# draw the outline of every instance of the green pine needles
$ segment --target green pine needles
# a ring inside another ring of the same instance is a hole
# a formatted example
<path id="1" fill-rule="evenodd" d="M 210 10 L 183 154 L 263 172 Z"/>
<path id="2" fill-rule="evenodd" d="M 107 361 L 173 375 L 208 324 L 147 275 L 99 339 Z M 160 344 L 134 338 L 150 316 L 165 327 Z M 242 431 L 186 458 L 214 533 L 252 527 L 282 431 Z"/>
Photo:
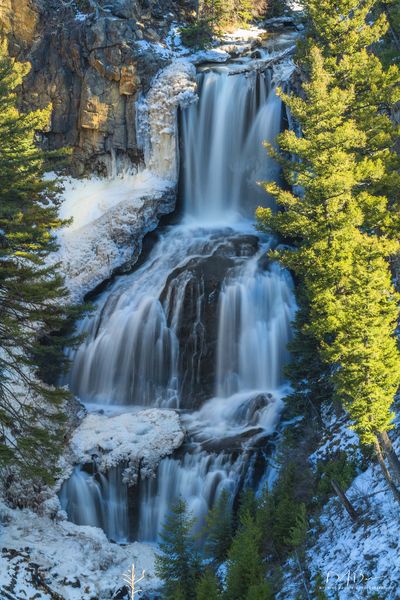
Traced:
<path id="1" fill-rule="evenodd" d="M 60 331 L 70 310 L 65 307 L 66 297 L 63 280 L 54 267 L 47 266 L 46 258 L 56 247 L 54 232 L 61 223 L 57 215 L 56 203 L 58 190 L 56 182 L 43 179 L 44 173 L 49 167 L 48 161 L 56 156 L 47 155 L 37 147 L 36 132 L 47 129 L 50 116 L 50 108 L 23 114 L 17 108 L 16 90 L 29 70 L 29 65 L 17 62 L 7 57 L 7 46 L 3 43 L 0 48 L 0 130 L 1 134 L 0 157 L 0 417 L 0 467 L 16 465 L 25 478 L 48 478 L 62 444 L 63 418 L 60 408 L 66 397 L 66 391 L 42 384 L 38 376 L 38 369 L 62 362 L 64 337 L 56 332 Z"/>
<path id="2" fill-rule="evenodd" d="M 300 138 L 292 131 L 285 131 L 278 138 L 280 150 L 268 149 L 282 166 L 287 182 L 302 193 L 291 192 L 272 183 L 266 184 L 266 190 L 275 197 L 280 210 L 274 214 L 270 209 L 258 208 L 257 217 L 261 229 L 276 231 L 293 243 L 292 248 L 275 254 L 298 278 L 300 285 L 300 316 L 296 322 L 294 372 L 308 378 L 302 354 L 314 355 L 311 371 L 315 386 L 315 370 L 319 361 L 322 365 L 323 393 L 330 387 L 348 413 L 363 444 L 373 445 L 388 481 L 394 491 L 393 482 L 384 462 L 386 454 L 395 478 L 399 473 L 387 433 L 393 426 L 393 402 L 400 383 L 400 357 L 395 332 L 399 315 L 399 297 L 392 283 L 390 260 L 398 251 L 399 215 L 399 156 L 394 150 L 399 128 L 391 121 L 390 109 L 400 98 L 400 72 L 394 65 L 385 70 L 370 46 L 381 38 L 387 30 L 386 16 L 378 11 L 379 4 L 373 0 L 360 3 L 354 0 L 307 0 L 311 31 L 301 50 L 300 59 L 309 81 L 303 85 L 305 98 L 279 93 L 303 131 Z M 303 379 L 294 392 L 305 398 L 311 393 Z"/>
<path id="3" fill-rule="evenodd" d="M 181 29 L 182 39 L 185 45 L 196 48 L 204 48 L 211 44 L 214 35 L 218 35 L 225 29 L 235 26 L 246 26 L 252 19 L 255 8 L 254 4 L 254 0 L 199 0 L 197 7 L 196 16 L 193 22 Z"/>

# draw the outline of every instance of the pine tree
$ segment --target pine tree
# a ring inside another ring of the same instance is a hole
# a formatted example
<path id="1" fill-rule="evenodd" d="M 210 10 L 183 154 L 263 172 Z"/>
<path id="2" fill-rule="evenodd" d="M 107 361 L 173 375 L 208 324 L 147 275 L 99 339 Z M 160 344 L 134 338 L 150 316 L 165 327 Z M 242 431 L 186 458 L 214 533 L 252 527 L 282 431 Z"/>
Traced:
<path id="1" fill-rule="evenodd" d="M 252 586 L 258 586 L 265 583 L 265 569 L 261 555 L 260 549 L 261 541 L 261 533 L 253 516 L 248 512 L 242 515 L 240 524 L 234 539 L 228 555 L 228 562 L 227 585 L 224 597 L 228 600 L 242 600 L 247 597 L 248 592 Z"/>
<path id="2" fill-rule="evenodd" d="M 245 597 L 243 597 L 247 600 L 273 600 L 274 596 L 273 591 L 272 593 L 271 586 L 266 582 L 262 582 L 262 583 L 251 585 Z"/>
<path id="3" fill-rule="evenodd" d="M 48 480 L 62 444 L 62 427 L 63 419 L 60 408 L 66 397 L 66 391 L 45 386 L 39 379 L 37 371 L 44 365 L 62 364 L 64 337 L 56 332 L 61 330 L 70 311 L 66 306 L 66 291 L 63 286 L 63 280 L 54 267 L 47 266 L 46 260 L 49 254 L 57 248 L 53 231 L 61 224 L 57 214 L 57 183 L 43 178 L 53 156 L 45 153 L 37 146 L 36 132 L 46 130 L 50 116 L 50 108 L 23 114 L 17 108 L 16 90 L 29 70 L 29 65 L 16 62 L 7 56 L 7 48 L 4 42 L 0 47 L 0 130 L 1 134 L 0 161 L 0 370 L 0 468 L 11 464 L 18 467 L 25 478 L 41 477 Z"/>
<path id="4" fill-rule="evenodd" d="M 292 404 L 299 414 L 310 414 L 320 420 L 320 408 L 323 403 L 332 401 L 333 393 L 333 385 L 331 379 L 331 369 L 327 363 L 323 361 L 319 351 L 318 340 L 307 327 L 310 310 L 307 299 L 303 291 L 303 283 L 298 280 L 297 291 L 297 310 L 293 324 L 293 338 L 288 345 L 291 355 L 291 360 L 286 370 L 286 374 L 291 383 L 292 392 L 287 396 L 287 402 Z"/>
<path id="5" fill-rule="evenodd" d="M 318 46 L 326 60 L 325 65 L 327 70 L 341 89 L 354 88 L 354 94 L 348 109 L 348 117 L 354 119 L 357 126 L 366 136 L 366 144 L 357 147 L 356 142 L 353 149 L 361 161 L 370 163 L 369 192 L 375 195 L 372 219 L 369 225 L 374 231 L 379 230 L 397 237 L 399 231 L 398 200 L 400 159 L 394 148 L 400 130 L 392 119 L 390 107 L 400 100 L 400 69 L 394 65 L 384 68 L 378 56 L 370 50 L 373 44 L 380 44 L 389 27 L 388 14 L 380 0 L 370 0 L 360 3 L 356 0 L 335 0 L 335 11 L 330 0 L 306 0 L 310 24 L 309 44 Z M 371 210 L 367 204 L 366 209 Z"/>
<path id="6" fill-rule="evenodd" d="M 320 572 L 318 572 L 315 578 L 314 584 L 312 592 L 313 592 L 313 598 L 315 598 L 315 600 L 328 600 L 328 598 L 325 592 L 325 589 L 324 580 Z"/>
<path id="7" fill-rule="evenodd" d="M 296 515 L 294 525 L 290 529 L 288 537 L 286 539 L 287 544 L 292 548 L 296 549 L 303 545 L 305 541 L 307 529 L 307 516 L 305 504 L 301 503 L 299 506 L 298 511 Z"/>
<path id="8" fill-rule="evenodd" d="M 183 600 L 191 600 L 195 598 L 196 577 L 200 571 L 200 561 L 198 553 L 195 548 L 195 544 L 192 532 L 194 521 L 187 513 L 186 503 L 182 500 L 177 500 L 173 506 L 163 525 L 160 547 L 162 554 L 156 556 L 156 574 L 164 583 L 164 595 L 167 600 L 174 598 L 179 587 Z"/>
<path id="9" fill-rule="evenodd" d="M 218 600 L 222 597 L 220 593 L 217 579 L 212 571 L 209 568 L 200 579 L 196 587 L 196 600 Z"/>
<path id="10" fill-rule="evenodd" d="M 329 59 L 325 59 L 319 49 L 315 47 L 309 50 L 310 82 L 304 85 L 306 99 L 285 96 L 285 101 L 302 127 L 303 135 L 300 139 L 293 131 L 285 131 L 279 138 L 281 150 L 298 155 L 299 161 L 289 161 L 285 156 L 271 150 L 283 166 L 288 182 L 302 187 L 305 193 L 300 196 L 272 184 L 265 186 L 284 210 L 275 214 L 267 209 L 260 209 L 257 214 L 263 227 L 270 227 L 295 241 L 295 248 L 279 254 L 284 263 L 296 272 L 303 284 L 309 309 L 308 320 L 303 322 L 302 333 L 311 335 L 317 342 L 321 359 L 332 368 L 331 378 L 336 394 L 348 412 L 362 443 L 374 444 L 379 459 L 379 439 L 392 426 L 393 416 L 391 406 L 399 383 L 400 359 L 394 336 L 395 323 L 398 316 L 398 299 L 391 283 L 388 259 L 398 250 L 398 243 L 389 239 L 378 226 L 388 204 L 386 196 L 375 196 L 375 189 L 369 185 L 378 165 L 369 159 L 369 138 L 362 123 L 350 118 L 355 96 L 355 84 L 344 88 L 328 70 Z M 365 150 L 366 159 L 360 157 L 360 148 Z"/>
<path id="11" fill-rule="evenodd" d="M 253 16 L 253 12 L 254 8 L 252 0 L 237 0 L 236 10 L 239 20 L 245 24 L 249 23 Z"/>
<path id="12" fill-rule="evenodd" d="M 232 541 L 232 511 L 228 493 L 224 490 L 216 501 L 214 507 L 209 512 L 206 518 L 205 535 L 206 533 L 205 549 L 206 555 L 220 562 L 225 560 Z"/>

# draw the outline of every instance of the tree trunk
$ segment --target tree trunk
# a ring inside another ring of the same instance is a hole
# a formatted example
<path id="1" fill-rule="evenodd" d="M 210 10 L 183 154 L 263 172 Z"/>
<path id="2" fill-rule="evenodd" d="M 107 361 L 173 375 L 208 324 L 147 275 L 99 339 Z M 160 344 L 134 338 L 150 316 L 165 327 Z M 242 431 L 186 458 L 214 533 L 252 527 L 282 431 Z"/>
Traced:
<path id="1" fill-rule="evenodd" d="M 393 447 L 389 436 L 387 431 L 383 431 L 377 436 L 384 455 L 387 459 L 389 463 L 392 475 L 397 485 L 400 485 L 400 461 Z"/>
<path id="2" fill-rule="evenodd" d="M 400 493 L 395 484 L 389 471 L 386 466 L 380 445 L 377 438 L 374 445 L 376 455 L 384 476 L 389 487 L 392 492 L 394 497 L 396 501 L 400 503 Z"/>
<path id="3" fill-rule="evenodd" d="M 332 487 L 347 512 L 353 521 L 357 521 L 359 516 L 358 513 L 349 500 L 335 479 L 332 479 L 331 482 Z"/>
<path id="4" fill-rule="evenodd" d="M 393 23 L 393 21 L 390 14 L 390 10 L 386 7 L 383 8 L 383 9 L 386 16 L 389 27 L 389 31 L 392 38 L 394 44 L 399 51 L 400 49 L 400 36 L 397 31 Z"/>
<path id="5" fill-rule="evenodd" d="M 307 584 L 306 579 L 304 572 L 297 550 L 295 550 L 295 555 L 300 575 L 301 576 L 303 585 L 307 599 L 307 600 L 311 600 Z"/>

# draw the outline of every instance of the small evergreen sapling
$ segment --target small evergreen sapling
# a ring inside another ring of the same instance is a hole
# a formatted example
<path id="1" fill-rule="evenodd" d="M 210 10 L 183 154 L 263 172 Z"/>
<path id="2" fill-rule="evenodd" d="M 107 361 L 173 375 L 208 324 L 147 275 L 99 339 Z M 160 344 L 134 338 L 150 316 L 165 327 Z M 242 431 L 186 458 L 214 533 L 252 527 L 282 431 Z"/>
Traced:
<path id="1" fill-rule="evenodd" d="M 218 581 L 212 570 L 208 569 L 199 580 L 196 587 L 196 600 L 220 600 L 221 596 L 219 588 Z"/>
<path id="2" fill-rule="evenodd" d="M 206 518 L 205 535 L 205 549 L 207 556 L 219 562 L 225 561 L 232 539 L 232 509 L 228 493 L 224 490 L 216 501 L 214 506 L 209 512 Z"/>
<path id="3" fill-rule="evenodd" d="M 178 592 L 184 600 L 195 600 L 196 580 L 200 572 L 200 559 L 192 532 L 194 521 L 187 512 L 185 500 L 179 499 L 173 505 L 162 527 L 160 548 L 162 553 L 156 556 L 156 574 L 164 583 L 164 595 L 167 600 L 176 600 Z"/>

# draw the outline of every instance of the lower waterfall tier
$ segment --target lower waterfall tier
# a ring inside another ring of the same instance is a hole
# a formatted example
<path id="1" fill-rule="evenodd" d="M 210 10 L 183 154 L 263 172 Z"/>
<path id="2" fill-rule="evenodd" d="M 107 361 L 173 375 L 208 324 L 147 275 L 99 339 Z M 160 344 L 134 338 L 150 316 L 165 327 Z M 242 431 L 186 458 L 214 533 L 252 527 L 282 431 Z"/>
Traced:
<path id="1" fill-rule="evenodd" d="M 266 437 L 273 434 L 282 406 L 281 398 L 284 384 L 283 368 L 289 357 L 286 348 L 290 335 L 290 323 L 295 310 L 289 274 L 264 258 L 270 242 L 246 232 L 230 229 L 203 230 L 183 226 L 167 229 L 144 265 L 132 274 L 122 277 L 98 299 L 96 313 L 84 320 L 81 327 L 86 339 L 75 355 L 69 383 L 76 394 L 90 403 L 91 410 L 109 410 L 116 405 L 148 405 L 177 409 L 187 434 L 184 448 L 178 451 L 178 456 L 163 458 L 153 479 L 145 474 L 136 487 L 127 487 L 114 468 L 103 474 L 95 467 L 77 468 L 61 491 L 61 502 L 72 521 L 101 526 L 112 540 L 123 541 L 133 539 L 156 541 L 167 511 L 174 499 L 183 497 L 196 518 L 202 523 L 208 509 L 223 490 L 229 491 L 233 502 L 244 485 L 256 484 L 259 474 L 253 466 L 260 463 L 268 452 Z"/>

